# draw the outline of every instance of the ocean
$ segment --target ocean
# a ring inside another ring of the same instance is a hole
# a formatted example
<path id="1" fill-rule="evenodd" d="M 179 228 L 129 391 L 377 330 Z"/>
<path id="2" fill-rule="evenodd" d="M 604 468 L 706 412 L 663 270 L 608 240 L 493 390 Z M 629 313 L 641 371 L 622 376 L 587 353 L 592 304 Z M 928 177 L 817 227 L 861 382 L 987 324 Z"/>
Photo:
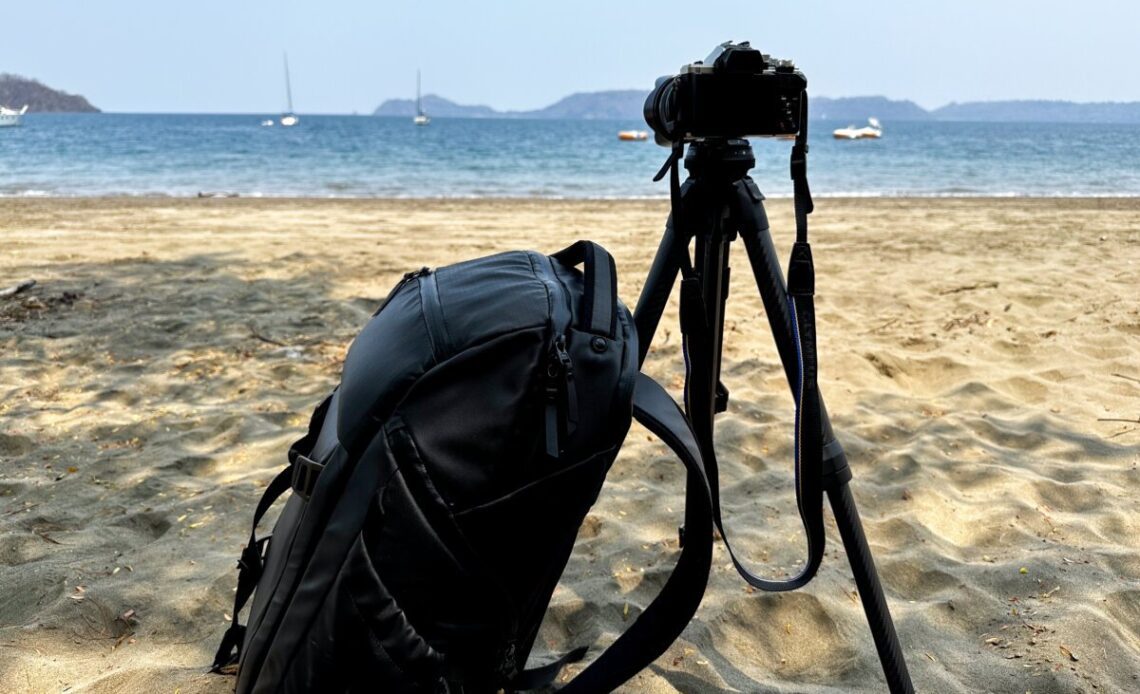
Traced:
<path id="1" fill-rule="evenodd" d="M 0 196 L 193 196 L 203 193 L 272 197 L 433 197 L 641 198 L 668 197 L 667 184 L 651 182 L 668 151 L 650 142 L 620 142 L 618 130 L 647 128 L 637 121 L 572 121 L 493 119 L 436 119 L 427 127 L 415 127 L 409 119 L 362 116 L 303 116 L 296 128 L 262 127 L 260 115 L 28 114 L 22 127 L 0 129 Z M 830 131 L 847 123 L 813 122 L 808 174 L 815 196 L 1140 196 L 1140 126 L 1019 123 L 886 122 L 882 140 L 836 141 Z M 752 175 L 768 197 L 790 196 L 787 161 L 790 141 L 754 140 L 758 163 Z"/>

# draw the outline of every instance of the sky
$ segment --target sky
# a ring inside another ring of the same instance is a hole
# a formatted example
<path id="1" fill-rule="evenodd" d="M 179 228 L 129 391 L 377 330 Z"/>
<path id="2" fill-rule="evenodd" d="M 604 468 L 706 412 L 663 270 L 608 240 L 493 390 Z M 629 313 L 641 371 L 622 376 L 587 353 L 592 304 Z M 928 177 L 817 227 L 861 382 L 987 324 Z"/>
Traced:
<path id="1" fill-rule="evenodd" d="M 652 87 L 657 76 L 675 73 L 682 64 L 705 57 L 718 42 L 749 40 L 764 52 L 794 60 L 808 77 L 810 94 L 824 96 L 882 95 L 932 108 L 954 101 L 1043 98 L 1082 101 L 1140 101 L 1140 3 L 1135 0 L 1030 1 L 1020 0 L 858 0 L 738 1 L 466 0 L 371 1 L 361 0 L 197 0 L 190 2 L 119 0 L 37 0 L 5 3 L 0 51 L 0 71 L 36 78 L 49 86 L 84 95 L 101 110 L 117 112 L 276 113 L 285 107 L 282 53 L 289 54 L 295 109 L 300 113 L 369 113 L 385 99 L 414 97 L 416 68 L 422 69 L 424 90 L 463 103 L 515 110 L 541 108 L 573 92 Z"/>

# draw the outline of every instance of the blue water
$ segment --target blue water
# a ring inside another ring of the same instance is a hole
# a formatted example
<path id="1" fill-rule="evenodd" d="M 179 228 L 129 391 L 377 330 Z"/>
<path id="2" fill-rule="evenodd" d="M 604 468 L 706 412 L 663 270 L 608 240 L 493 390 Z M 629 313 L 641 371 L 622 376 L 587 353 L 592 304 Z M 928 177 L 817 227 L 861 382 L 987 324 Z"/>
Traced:
<path id="1" fill-rule="evenodd" d="M 408 119 L 361 116 L 303 116 L 299 127 L 261 127 L 258 115 L 30 114 L 22 127 L 0 129 L 0 196 L 71 195 L 195 195 L 201 192 L 223 192 L 251 196 L 381 197 L 523 197 L 618 198 L 667 196 L 666 184 L 650 182 L 668 152 L 650 142 L 618 142 L 618 130 L 647 127 L 637 121 L 578 121 L 435 119 L 428 128 L 414 127 Z M 809 169 L 813 193 L 824 196 L 974 195 L 997 196 L 1140 196 L 1140 125 L 888 122 L 879 141 L 835 141 L 829 131 L 846 123 L 813 123 Z M 791 194 L 787 171 L 788 141 L 755 141 L 758 164 L 753 176 L 771 197 Z"/>

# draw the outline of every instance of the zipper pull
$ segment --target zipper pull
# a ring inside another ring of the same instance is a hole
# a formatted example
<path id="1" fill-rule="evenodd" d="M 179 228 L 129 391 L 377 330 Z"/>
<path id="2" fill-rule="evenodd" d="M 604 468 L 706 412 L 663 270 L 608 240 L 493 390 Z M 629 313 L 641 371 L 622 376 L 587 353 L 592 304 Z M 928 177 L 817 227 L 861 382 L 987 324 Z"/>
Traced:
<path id="1" fill-rule="evenodd" d="M 566 338 L 563 334 L 555 339 L 555 349 L 557 357 L 561 366 L 563 385 L 566 395 L 568 428 L 567 433 L 572 434 L 576 428 L 579 412 L 574 377 L 573 363 L 567 350 Z"/>
<path id="2" fill-rule="evenodd" d="M 544 387 L 545 395 L 544 425 L 545 429 L 545 447 L 547 456 L 555 459 L 559 458 L 559 449 L 558 430 L 559 426 L 558 407 L 558 390 L 551 371 L 555 370 L 552 363 L 548 367 L 546 383 Z"/>
<path id="3" fill-rule="evenodd" d="M 559 434 L 561 415 L 565 414 L 566 424 L 566 434 L 571 435 L 575 432 L 578 419 L 578 400 L 575 387 L 573 363 L 568 352 L 566 336 L 560 335 L 554 340 L 546 367 L 544 388 L 545 398 L 545 442 L 547 455 L 553 458 L 558 458 L 560 453 Z"/>
<path id="4" fill-rule="evenodd" d="M 402 278 L 391 291 L 372 315 L 375 317 L 394 297 L 406 284 L 420 277 L 431 273 L 431 269 L 425 266 L 420 269 L 415 271 L 405 273 Z"/>

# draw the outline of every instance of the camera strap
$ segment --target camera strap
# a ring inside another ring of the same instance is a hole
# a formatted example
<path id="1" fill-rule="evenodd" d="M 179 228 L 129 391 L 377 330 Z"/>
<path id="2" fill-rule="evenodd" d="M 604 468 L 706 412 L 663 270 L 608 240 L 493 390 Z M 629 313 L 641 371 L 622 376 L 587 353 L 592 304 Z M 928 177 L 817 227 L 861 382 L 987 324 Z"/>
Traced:
<path id="1" fill-rule="evenodd" d="M 813 209 L 806 173 L 807 135 L 805 116 L 791 153 L 791 176 L 794 186 L 794 200 L 797 231 L 789 265 L 787 283 L 787 303 L 797 361 L 792 385 L 795 402 L 795 476 L 797 504 L 807 539 L 808 557 L 802 569 L 791 578 L 779 580 L 763 578 L 751 572 L 737 557 L 730 543 L 722 518 L 716 457 L 709 423 L 693 421 L 694 428 L 698 430 L 712 498 L 714 521 L 738 573 L 753 587 L 768 591 L 788 591 L 804 586 L 814 577 L 822 560 L 826 540 L 823 521 L 823 507 L 821 401 L 817 381 L 818 368 L 814 303 L 814 266 L 808 238 L 807 216 Z M 713 373 L 708 369 L 694 366 L 714 363 L 713 327 L 708 324 L 698 280 L 690 267 L 682 267 L 681 298 L 681 322 L 686 360 L 685 406 L 689 414 L 711 411 L 710 394 L 714 392 Z M 806 94 L 801 108 L 806 116 Z"/>

